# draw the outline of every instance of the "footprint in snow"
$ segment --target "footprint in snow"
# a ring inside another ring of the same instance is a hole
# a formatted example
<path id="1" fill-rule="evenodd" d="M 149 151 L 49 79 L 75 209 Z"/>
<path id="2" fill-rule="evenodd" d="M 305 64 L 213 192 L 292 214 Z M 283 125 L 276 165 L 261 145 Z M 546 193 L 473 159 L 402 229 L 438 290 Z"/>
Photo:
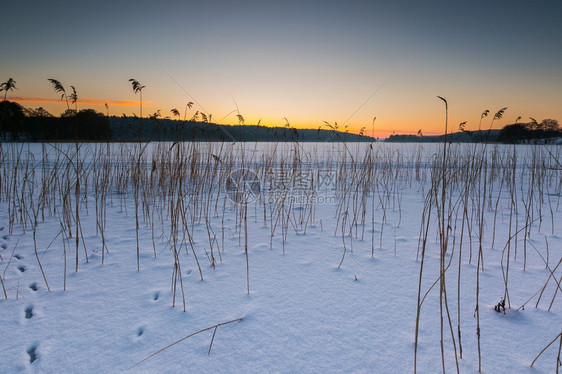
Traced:
<path id="1" fill-rule="evenodd" d="M 27 354 L 29 355 L 29 359 L 30 365 L 38 359 L 37 347 L 38 349 L 38 344 L 33 344 L 27 350 Z"/>
<path id="2" fill-rule="evenodd" d="M 17 254 L 13 256 L 15 257 L 13 258 L 19 259 L 17 260 L 22 260 L 23 258 L 24 257 L 18 254 Z"/>
<path id="3" fill-rule="evenodd" d="M 22 272 L 22 273 L 26 271 L 26 267 L 22 265 L 20 265 L 16 268 L 21 272 Z"/>
<path id="4" fill-rule="evenodd" d="M 32 318 L 34 314 L 33 313 L 33 306 L 29 305 L 31 306 L 26 307 L 25 310 L 25 317 L 26 319 L 30 319 Z"/>
<path id="5" fill-rule="evenodd" d="M 143 335 L 145 331 L 143 327 L 139 327 L 137 330 L 137 337 L 139 337 Z"/>
<path id="6" fill-rule="evenodd" d="M 153 300 L 156 301 L 159 299 L 160 293 L 158 292 L 154 292 L 153 295 Z"/>
<path id="7" fill-rule="evenodd" d="M 29 287 L 32 291 L 36 291 L 38 290 L 37 283 L 33 282 L 35 283 L 30 284 Z"/>
<path id="8" fill-rule="evenodd" d="M 2 249 L 6 249 L 7 247 L 7 245 L 5 244 L 1 244 L 0 246 Z"/>

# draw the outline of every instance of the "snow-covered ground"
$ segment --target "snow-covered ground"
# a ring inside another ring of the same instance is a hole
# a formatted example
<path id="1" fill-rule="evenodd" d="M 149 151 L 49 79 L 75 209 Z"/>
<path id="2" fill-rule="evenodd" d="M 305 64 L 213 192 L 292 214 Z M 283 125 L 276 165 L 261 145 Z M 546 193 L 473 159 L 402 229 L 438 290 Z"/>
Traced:
<path id="1" fill-rule="evenodd" d="M 482 371 L 508 373 L 555 373 L 561 340 L 556 340 L 530 368 L 531 361 L 562 331 L 562 265 L 562 226 L 560 146 L 496 146 L 452 145 L 443 197 L 440 145 L 389 144 L 236 144 L 216 144 L 82 145 L 76 158 L 74 145 L 2 144 L 0 199 L 0 275 L 3 281 L 0 305 L 0 372 L 68 373 L 73 372 L 240 372 L 340 372 L 398 373 L 413 372 L 421 259 L 424 252 L 416 364 L 419 373 L 441 372 L 441 313 L 443 309 L 444 364 L 447 371 L 455 372 L 457 356 L 460 372 L 478 372 L 477 321 L 479 317 Z M 440 212 L 449 217 L 447 247 L 441 262 Z M 470 163 L 475 154 L 489 162 L 479 175 Z M 480 227 L 482 231 L 482 257 L 478 291 L 479 315 L 476 311 Z M 446 299 L 440 297 L 440 265 L 445 264 Z M 506 295 L 506 276 L 508 293 L 505 313 L 493 309 Z M 230 177 L 234 170 L 253 170 L 252 176 Z M 171 170 L 183 170 L 186 174 L 175 179 Z M 102 259 L 102 230 L 107 250 Z M 79 214 L 76 220 L 76 191 L 79 197 Z M 427 227 L 427 244 L 423 252 L 423 238 Z M 137 271 L 137 212 L 139 222 Z M 76 170 L 80 175 L 77 192 Z"/>

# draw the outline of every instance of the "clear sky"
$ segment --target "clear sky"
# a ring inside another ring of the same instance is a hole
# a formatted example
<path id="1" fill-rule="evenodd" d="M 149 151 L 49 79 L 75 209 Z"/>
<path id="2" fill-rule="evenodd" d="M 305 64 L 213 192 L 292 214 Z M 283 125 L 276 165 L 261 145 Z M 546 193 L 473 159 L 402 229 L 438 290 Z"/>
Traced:
<path id="1" fill-rule="evenodd" d="M 182 113 L 188 100 L 196 102 L 188 116 L 198 110 L 211 115 L 215 122 L 236 124 L 236 103 L 247 124 L 285 125 L 285 117 L 292 126 L 317 128 L 327 122 L 349 125 L 354 133 L 365 125 L 367 135 L 373 133 L 382 138 L 391 133 L 443 133 L 444 106 L 435 95 L 445 96 L 449 102 L 451 128 L 466 120 L 468 129 L 477 129 L 482 110 L 488 109 L 493 113 L 508 106 L 504 119 L 495 123 L 494 128 L 514 122 L 517 117 L 552 118 L 562 121 L 562 2 L 558 1 L 331 1 L 217 1 L 140 1 L 128 2 L 32 1 L 20 0 L 2 4 L 2 36 L 0 40 L 0 82 L 14 77 L 18 90 L 8 93 L 8 98 L 33 108 L 42 106 L 57 115 L 67 108 L 46 78 L 56 78 L 68 89 L 75 85 L 79 97 L 78 108 L 92 108 L 105 113 L 104 103 L 108 103 L 111 114 L 139 114 L 138 95 L 134 94 L 128 79 L 135 78 L 143 84 L 143 115 L 160 110 L 165 117 L 175 107 Z M 482 127 L 491 123 L 488 117 Z"/>

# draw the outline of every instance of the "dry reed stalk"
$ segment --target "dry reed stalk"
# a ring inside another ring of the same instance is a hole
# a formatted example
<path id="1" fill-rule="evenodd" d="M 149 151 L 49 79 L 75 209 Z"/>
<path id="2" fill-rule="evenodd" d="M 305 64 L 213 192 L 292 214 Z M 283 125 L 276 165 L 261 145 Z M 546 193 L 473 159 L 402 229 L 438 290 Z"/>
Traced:
<path id="1" fill-rule="evenodd" d="M 559 370 L 559 366 L 560 367 L 562 363 L 560 358 L 561 358 L 562 337 L 562 332 L 560 332 L 556 337 L 545 346 L 534 359 L 530 365 L 530 367 L 534 367 L 533 366 L 539 357 L 557 340 L 560 339 L 559 347 L 558 352 L 556 366 L 556 373 L 558 374 Z"/>
<path id="2" fill-rule="evenodd" d="M 194 333 L 188 335 L 179 340 L 172 343 L 150 355 L 146 357 L 140 361 L 131 366 L 129 369 L 131 369 L 134 367 L 151 358 L 165 350 L 191 337 L 200 333 L 214 329 L 216 333 L 217 328 L 231 323 L 238 322 L 243 320 L 243 318 L 239 318 L 226 322 L 220 323 L 210 327 L 202 329 Z M 213 334 L 213 340 L 211 341 L 211 345 L 209 349 L 209 354 L 214 338 L 215 334 Z"/>
<path id="3" fill-rule="evenodd" d="M 245 197 L 244 199 L 244 249 L 246 261 L 246 272 L 247 290 L 247 294 L 250 294 L 250 282 L 249 265 L 248 244 L 248 238 L 247 217 L 247 202 Z"/>

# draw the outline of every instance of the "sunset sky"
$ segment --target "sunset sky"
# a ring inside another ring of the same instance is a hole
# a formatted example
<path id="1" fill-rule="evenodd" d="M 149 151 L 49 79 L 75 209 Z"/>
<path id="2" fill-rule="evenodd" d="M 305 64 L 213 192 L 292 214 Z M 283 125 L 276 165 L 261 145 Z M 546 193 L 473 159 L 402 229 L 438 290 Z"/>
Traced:
<path id="1" fill-rule="evenodd" d="M 496 128 L 515 121 L 516 117 L 554 118 L 562 122 L 562 6 L 560 1 L 323 1 L 144 1 L 126 2 L 34 1 L 21 0 L 3 4 L 0 68 L 2 83 L 12 76 L 18 89 L 8 93 L 8 98 L 31 108 L 43 107 L 58 116 L 66 107 L 47 80 L 54 77 L 68 89 L 75 85 L 79 97 L 78 108 L 92 108 L 105 113 L 104 102 L 113 115 L 139 113 L 138 96 L 134 94 L 128 79 L 135 78 L 143 84 L 144 116 L 160 108 L 164 116 L 171 115 L 170 109 L 177 108 L 182 114 L 188 101 L 196 102 L 188 117 L 198 110 L 212 116 L 214 122 L 236 124 L 236 104 L 248 124 L 284 125 L 286 117 L 292 126 L 317 128 L 327 122 L 349 125 L 354 133 L 365 125 L 367 135 L 373 134 L 372 120 L 375 115 L 374 136 L 385 137 L 392 133 L 443 133 L 444 104 L 435 95 L 445 96 L 449 102 L 450 122 L 453 129 L 466 120 L 468 129 L 477 129 L 482 110 L 488 109 L 493 113 L 508 106 L 504 119 L 493 124 Z M 489 118 L 482 123 L 489 126 Z"/>

